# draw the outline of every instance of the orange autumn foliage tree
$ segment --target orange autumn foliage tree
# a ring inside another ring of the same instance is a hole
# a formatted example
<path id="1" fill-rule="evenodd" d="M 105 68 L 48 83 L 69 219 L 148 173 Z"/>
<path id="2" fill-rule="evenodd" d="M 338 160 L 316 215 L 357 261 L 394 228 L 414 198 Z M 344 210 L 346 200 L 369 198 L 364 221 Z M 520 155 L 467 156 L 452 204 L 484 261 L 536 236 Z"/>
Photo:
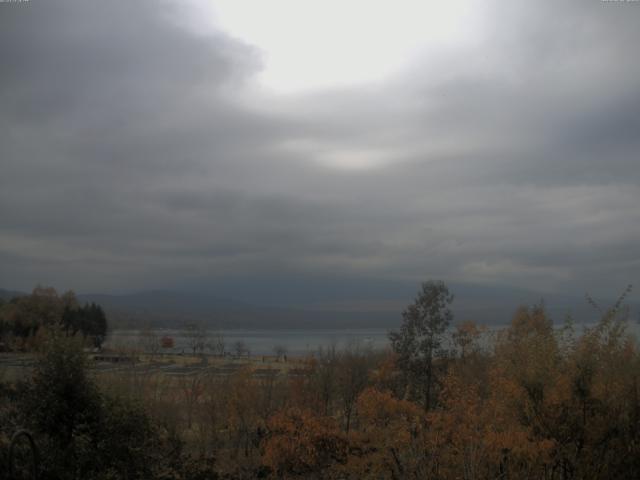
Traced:
<path id="1" fill-rule="evenodd" d="M 429 427 L 426 436 L 430 448 L 437 461 L 434 465 L 434 478 L 457 478 L 470 479 L 492 478 L 504 476 L 508 470 L 518 474 L 518 478 L 528 478 L 533 472 L 537 472 L 546 460 L 551 445 L 548 441 L 533 438 L 529 429 L 520 423 L 518 413 L 514 408 L 513 398 L 521 393 L 515 385 L 507 381 L 497 372 L 489 376 L 491 384 L 490 395 L 486 398 L 481 394 L 482 390 L 480 383 L 471 383 L 452 368 L 444 380 L 441 398 L 441 408 L 430 412 L 428 416 Z M 525 466 L 515 470 L 508 465 Z"/>
<path id="2" fill-rule="evenodd" d="M 387 352 L 387 354 L 382 357 L 377 367 L 372 371 L 370 376 L 373 386 L 381 391 L 389 391 L 397 397 L 401 397 L 404 391 L 402 375 L 398 370 L 397 361 L 397 355 L 393 352 Z"/>
<path id="3" fill-rule="evenodd" d="M 422 406 L 410 401 L 398 399 L 390 391 L 381 391 L 371 387 L 361 393 L 357 402 L 357 409 L 360 428 L 350 434 L 350 456 L 344 472 L 354 478 L 383 478 L 398 479 L 410 477 L 423 478 L 431 471 L 432 458 L 425 442 L 426 415 Z"/>
<path id="4" fill-rule="evenodd" d="M 544 454 L 536 460 L 529 455 L 525 460 L 531 475 L 544 478 L 622 478 L 630 472 L 639 472 L 638 451 L 640 404 L 638 400 L 638 354 L 634 343 L 624 332 L 624 320 L 606 315 L 599 324 L 574 340 L 569 330 L 568 338 L 562 338 L 568 332 L 554 329 L 542 307 L 532 309 L 520 309 L 516 314 L 511 326 L 499 336 L 492 364 L 492 383 L 490 391 L 497 404 L 501 404 L 526 433 L 529 442 L 537 443 Z"/>
<path id="5" fill-rule="evenodd" d="M 337 464 L 345 463 L 347 451 L 347 442 L 336 421 L 328 417 L 322 417 L 315 414 L 311 411 L 295 408 L 289 408 L 276 414 L 270 418 L 267 424 L 268 435 L 263 444 L 263 452 L 262 461 L 272 472 L 277 478 L 294 478 L 298 476 L 305 477 L 311 474 L 324 471 Z"/>
<path id="6" fill-rule="evenodd" d="M 471 354 L 478 352 L 480 348 L 479 342 L 481 337 L 486 331 L 486 327 L 477 325 L 474 321 L 465 321 L 457 325 L 452 335 L 452 341 L 458 351 L 460 358 L 464 360 Z"/>
<path id="7" fill-rule="evenodd" d="M 431 443 L 438 451 L 439 462 L 437 470 L 443 478 L 463 478 L 468 479 L 481 478 L 480 473 L 487 473 L 486 460 L 488 453 L 485 441 L 486 435 L 484 419 L 485 415 L 485 404 L 479 396 L 477 386 L 464 383 L 459 376 L 450 371 L 444 380 L 441 400 L 443 408 L 437 410 L 430 413 L 429 418 Z"/>

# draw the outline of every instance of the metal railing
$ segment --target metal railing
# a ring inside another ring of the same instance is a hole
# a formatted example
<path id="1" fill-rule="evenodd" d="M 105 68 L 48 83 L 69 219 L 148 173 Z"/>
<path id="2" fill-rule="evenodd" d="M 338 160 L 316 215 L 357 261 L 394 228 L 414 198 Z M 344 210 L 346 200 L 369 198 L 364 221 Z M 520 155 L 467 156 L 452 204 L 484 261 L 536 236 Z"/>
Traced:
<path id="1" fill-rule="evenodd" d="M 12 437 L 9 448 L 9 456 L 8 461 L 9 465 L 9 478 L 12 480 L 16 478 L 16 466 L 15 464 L 16 450 L 20 440 L 25 439 L 27 440 L 27 444 L 31 454 L 30 468 L 25 469 L 30 473 L 30 479 L 38 480 L 39 474 L 39 467 L 40 461 L 38 449 L 32 434 L 28 430 L 21 429 L 16 431 Z"/>

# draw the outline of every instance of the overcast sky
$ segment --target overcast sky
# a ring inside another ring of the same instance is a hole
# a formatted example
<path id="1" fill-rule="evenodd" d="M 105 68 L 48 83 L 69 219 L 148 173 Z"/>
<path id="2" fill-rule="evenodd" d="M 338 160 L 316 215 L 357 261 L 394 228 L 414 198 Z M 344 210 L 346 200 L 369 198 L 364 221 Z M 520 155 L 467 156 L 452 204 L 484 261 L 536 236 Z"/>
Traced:
<path id="1" fill-rule="evenodd" d="M 183 288 L 270 279 L 376 279 L 411 283 L 431 278 L 489 285 L 507 285 L 543 291 L 615 293 L 640 278 L 640 2 L 562 1 L 269 1 L 33 0 L 20 3 L 0 3 L 0 288 L 29 289 L 39 282 L 82 292 L 118 292 L 156 288 Z"/>

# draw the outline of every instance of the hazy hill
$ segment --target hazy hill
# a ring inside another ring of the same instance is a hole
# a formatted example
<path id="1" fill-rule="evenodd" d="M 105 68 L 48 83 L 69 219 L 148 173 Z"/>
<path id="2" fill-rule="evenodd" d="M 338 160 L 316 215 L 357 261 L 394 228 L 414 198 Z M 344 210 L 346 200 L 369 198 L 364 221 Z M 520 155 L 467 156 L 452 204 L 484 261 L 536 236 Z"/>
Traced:
<path id="1" fill-rule="evenodd" d="M 318 311 L 287 307 L 261 306 L 201 293 L 156 291 L 151 291 L 125 295 L 78 295 L 81 301 L 92 301 L 98 303 L 104 307 L 108 315 L 119 326 L 133 326 L 146 322 L 169 327 L 179 325 L 184 322 L 195 321 L 222 328 L 335 328 L 343 326 L 352 327 L 378 327 L 392 325 L 393 322 L 387 312 L 371 311 Z"/>

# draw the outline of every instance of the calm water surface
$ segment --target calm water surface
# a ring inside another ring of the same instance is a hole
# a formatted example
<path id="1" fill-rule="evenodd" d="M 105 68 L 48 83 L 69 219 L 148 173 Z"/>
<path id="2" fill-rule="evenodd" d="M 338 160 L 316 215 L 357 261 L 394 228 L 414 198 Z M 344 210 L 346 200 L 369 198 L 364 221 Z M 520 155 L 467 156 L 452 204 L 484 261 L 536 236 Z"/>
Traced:
<path id="1" fill-rule="evenodd" d="M 382 350 L 389 347 L 388 333 L 390 329 L 378 328 L 369 329 L 332 329 L 300 330 L 296 329 L 282 330 L 238 329 L 209 331 L 207 341 L 211 343 L 218 334 L 223 335 L 226 351 L 233 352 L 235 343 L 241 340 L 252 355 L 272 355 L 276 346 L 283 346 L 289 355 L 306 355 L 334 346 L 339 350 L 349 347 L 367 348 Z M 141 348 L 144 342 L 138 331 L 130 330 L 116 330 L 109 334 L 105 346 L 112 348 L 124 347 L 131 348 Z M 189 352 L 188 340 L 184 335 L 184 331 L 176 329 L 159 329 L 154 332 L 159 338 L 166 335 L 174 339 L 174 347 L 171 353 Z M 488 345 L 493 334 L 506 326 L 491 326 L 488 330 L 482 343 Z M 626 331 L 633 334 L 640 339 L 640 325 L 636 322 L 629 322 Z M 576 324 L 574 329 L 577 335 L 585 327 L 594 325 Z"/>
<path id="2" fill-rule="evenodd" d="M 236 342 L 242 341 L 246 346 L 252 355 L 273 355 L 275 346 L 283 346 L 289 355 L 304 355 L 334 346 L 338 349 L 343 349 L 353 345 L 362 348 L 385 349 L 388 345 L 387 329 L 356 329 L 344 330 L 340 329 L 304 330 L 224 330 L 208 332 L 209 342 L 219 333 L 223 336 L 226 350 L 232 352 Z M 113 348 L 122 347 L 138 347 L 144 342 L 137 331 L 114 331 L 108 337 L 105 346 Z M 172 353 L 189 352 L 188 341 L 181 330 L 158 330 L 154 332 L 160 337 L 166 335 L 172 337 L 176 343 Z"/>

